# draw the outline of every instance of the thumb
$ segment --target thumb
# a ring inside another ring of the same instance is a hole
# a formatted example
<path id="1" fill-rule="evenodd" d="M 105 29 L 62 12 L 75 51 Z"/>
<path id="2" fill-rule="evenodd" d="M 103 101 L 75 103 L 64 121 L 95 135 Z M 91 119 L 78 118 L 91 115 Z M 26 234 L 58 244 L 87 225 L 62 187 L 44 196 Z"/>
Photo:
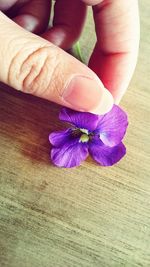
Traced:
<path id="1" fill-rule="evenodd" d="M 108 90 L 107 91 L 94 72 L 93 72 L 86 66 L 73 57 L 51 43 L 45 40 L 40 37 L 28 32 L 16 24 L 8 18 L 0 11 L 0 34 L 1 38 L 0 47 L 0 81 L 1 81 L 16 89 L 55 102 L 61 105 L 69 107 L 76 110 L 94 112 L 92 113 L 103 114 L 110 110 L 113 104 L 113 100 L 111 95 Z"/>

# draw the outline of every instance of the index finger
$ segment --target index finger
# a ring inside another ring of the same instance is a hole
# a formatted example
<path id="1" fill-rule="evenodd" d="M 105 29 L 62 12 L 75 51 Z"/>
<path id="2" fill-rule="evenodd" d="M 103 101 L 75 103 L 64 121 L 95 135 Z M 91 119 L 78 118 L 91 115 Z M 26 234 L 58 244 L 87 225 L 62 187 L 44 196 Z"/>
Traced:
<path id="1" fill-rule="evenodd" d="M 126 1 L 122 0 L 118 1 L 114 0 L 84 0 L 85 3 L 92 5 L 95 24 L 96 29 L 97 41 L 93 52 L 89 62 L 89 65 L 92 70 L 94 70 L 101 80 L 106 88 L 111 92 L 114 98 L 116 103 L 118 103 L 127 88 L 134 71 L 137 59 L 139 43 L 139 25 L 138 4 L 137 0 Z"/>

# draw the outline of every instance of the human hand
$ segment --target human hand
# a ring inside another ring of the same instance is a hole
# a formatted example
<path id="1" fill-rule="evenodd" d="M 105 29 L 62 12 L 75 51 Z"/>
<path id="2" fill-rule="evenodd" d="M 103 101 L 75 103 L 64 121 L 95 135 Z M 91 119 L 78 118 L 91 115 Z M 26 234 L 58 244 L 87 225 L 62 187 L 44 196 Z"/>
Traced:
<path id="1" fill-rule="evenodd" d="M 56 1 L 55 6 L 55 14 L 52 28 L 46 31 L 49 19 L 50 7 L 50 0 L 34 0 L 30 1 L 26 0 L 0 0 L 0 9 L 6 13 L 12 20 L 8 19 L 1 11 L 0 16 L 0 34 L 1 38 L 0 47 L 0 63 L 1 67 L 0 76 L 0 80 L 9 85 L 17 89 L 55 102 L 62 105 L 74 109 L 92 112 L 102 114 L 110 110 L 113 103 L 112 94 L 116 103 L 118 103 L 125 91 L 132 76 L 135 66 L 137 57 L 139 41 L 139 30 L 138 9 L 136 0 L 127 1 L 105 0 L 101 1 L 91 0 L 75 1 L 66 0 Z M 70 48 L 80 35 L 86 15 L 86 4 L 93 4 L 93 9 L 97 38 L 97 42 L 89 62 L 89 68 L 56 46 L 59 46 L 64 49 Z M 26 31 L 22 28 L 37 34 L 41 34 L 47 40 Z M 96 73 L 100 79 L 94 74 Z M 19 27 L 17 24 L 23 27 Z M 17 23 L 16 25 L 13 20 Z"/>

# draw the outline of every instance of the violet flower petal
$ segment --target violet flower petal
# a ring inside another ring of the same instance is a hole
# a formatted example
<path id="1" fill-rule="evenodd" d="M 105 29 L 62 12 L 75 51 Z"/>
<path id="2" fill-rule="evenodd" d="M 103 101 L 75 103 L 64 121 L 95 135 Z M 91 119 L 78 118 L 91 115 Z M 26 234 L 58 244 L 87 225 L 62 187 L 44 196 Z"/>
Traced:
<path id="1" fill-rule="evenodd" d="M 123 143 L 121 143 L 113 147 L 111 147 L 104 145 L 100 139 L 95 137 L 89 144 L 89 152 L 93 159 L 101 165 L 104 166 L 111 166 L 118 162 L 126 153 L 126 149 Z"/>
<path id="2" fill-rule="evenodd" d="M 68 122 L 76 126 L 77 128 L 86 129 L 90 131 L 94 131 L 96 129 L 99 117 L 98 115 L 93 114 L 86 112 L 80 112 L 72 110 L 67 108 L 63 108 L 60 113 L 59 118 L 59 119 L 63 121 Z"/>
<path id="3" fill-rule="evenodd" d="M 68 130 L 59 131 L 50 133 L 49 136 L 49 140 L 52 145 L 56 147 L 57 147 L 61 146 L 67 142 L 72 139 L 71 132 L 73 131 L 70 129 L 66 129 Z"/>
<path id="4" fill-rule="evenodd" d="M 88 154 L 88 144 L 86 143 L 79 142 L 79 138 L 75 138 L 75 139 L 70 140 L 67 142 L 62 146 L 58 148 L 52 148 L 51 153 L 51 157 L 52 161 L 56 166 L 60 167 L 69 168 L 77 166 L 79 166 L 81 162 L 87 158 Z"/>
<path id="5" fill-rule="evenodd" d="M 128 126 L 128 122 L 126 113 L 118 106 L 116 105 L 114 105 L 110 112 L 102 116 L 99 116 L 99 121 L 98 123 L 96 131 L 95 129 L 95 134 L 99 134 L 100 136 L 100 138 L 105 145 L 112 147 L 119 144 L 122 140 L 125 134 L 127 126 Z"/>

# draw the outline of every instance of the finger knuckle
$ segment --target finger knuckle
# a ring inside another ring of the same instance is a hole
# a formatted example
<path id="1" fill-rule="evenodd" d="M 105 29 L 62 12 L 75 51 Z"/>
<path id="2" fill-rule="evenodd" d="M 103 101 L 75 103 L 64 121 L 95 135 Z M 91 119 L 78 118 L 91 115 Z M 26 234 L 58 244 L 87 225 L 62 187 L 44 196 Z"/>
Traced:
<path id="1" fill-rule="evenodd" d="M 35 94 L 41 94 L 45 92 L 49 87 L 54 88 L 52 84 L 55 79 L 57 66 L 57 61 L 58 61 L 56 52 L 52 51 L 52 48 L 48 47 L 43 47 L 39 49 L 38 49 L 27 58 L 24 62 L 21 68 L 21 73 L 26 73 L 22 81 L 22 87 L 24 92 Z"/>
<path id="2" fill-rule="evenodd" d="M 55 88 L 55 83 L 56 79 L 58 76 L 58 67 L 59 57 L 56 48 L 52 46 L 43 46 L 45 47 L 40 47 L 35 49 L 35 50 L 30 53 L 28 53 L 18 69 L 18 70 L 15 76 L 16 76 L 17 82 L 19 85 L 20 89 L 24 92 L 41 96 L 43 94 L 50 88 L 49 93 L 54 93 L 52 92 Z M 13 61 L 17 61 L 20 55 L 20 53 L 18 53 Z M 11 66 L 12 71 L 15 68 Z"/>

